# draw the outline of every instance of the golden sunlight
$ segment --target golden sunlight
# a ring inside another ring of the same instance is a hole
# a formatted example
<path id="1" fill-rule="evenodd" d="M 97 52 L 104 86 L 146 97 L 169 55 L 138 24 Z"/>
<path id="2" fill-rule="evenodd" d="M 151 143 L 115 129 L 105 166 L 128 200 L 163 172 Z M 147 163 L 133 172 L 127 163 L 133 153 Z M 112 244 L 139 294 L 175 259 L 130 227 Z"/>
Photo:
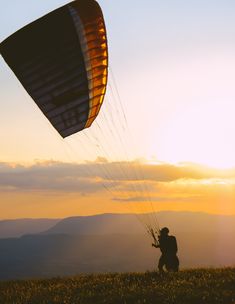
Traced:
<path id="1" fill-rule="evenodd" d="M 228 168 L 235 167 L 235 145 L 234 141 L 235 125 L 234 115 L 235 111 L 235 107 L 234 102 L 216 102 L 201 103 L 195 104 L 189 108 L 180 109 L 176 112 L 172 113 L 166 124 L 168 125 L 163 132 L 162 139 L 162 146 L 155 147 L 158 155 L 158 159 L 168 162 L 175 163 L 188 161 L 191 162 L 198 163 L 217 168 Z"/>

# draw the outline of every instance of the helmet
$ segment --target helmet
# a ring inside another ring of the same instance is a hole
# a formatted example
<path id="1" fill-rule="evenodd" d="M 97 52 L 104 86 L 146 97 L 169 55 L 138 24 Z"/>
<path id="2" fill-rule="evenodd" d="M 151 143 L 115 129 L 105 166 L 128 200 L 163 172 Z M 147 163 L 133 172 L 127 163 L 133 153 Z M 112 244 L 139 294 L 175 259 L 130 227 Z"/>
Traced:
<path id="1" fill-rule="evenodd" d="M 168 234 L 169 233 L 169 229 L 166 227 L 165 227 L 161 229 L 160 232 L 162 234 Z"/>

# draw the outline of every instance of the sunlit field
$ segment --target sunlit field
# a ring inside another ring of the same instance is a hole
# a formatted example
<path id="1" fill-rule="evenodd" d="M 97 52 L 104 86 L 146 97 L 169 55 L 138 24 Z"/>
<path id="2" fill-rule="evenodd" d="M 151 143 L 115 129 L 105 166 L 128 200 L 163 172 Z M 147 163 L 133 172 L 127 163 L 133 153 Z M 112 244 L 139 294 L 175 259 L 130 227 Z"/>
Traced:
<path id="1" fill-rule="evenodd" d="M 98 303 L 114 303 L 118 304 L 123 303 L 153 303 L 196 304 L 209 303 L 214 304 L 218 303 L 231 304 L 235 304 L 235 268 L 225 268 L 221 269 L 207 269 L 185 270 L 178 273 L 167 273 L 161 274 L 153 272 L 139 273 L 127 273 L 119 274 L 115 273 L 95 275 L 82 275 L 73 277 L 61 278 L 56 278 L 41 280 L 14 281 L 4 282 L 0 282 L 0 303 L 9 304 L 29 303 L 32 304 L 36 303 L 40 304 L 51 303 L 85 304 Z"/>

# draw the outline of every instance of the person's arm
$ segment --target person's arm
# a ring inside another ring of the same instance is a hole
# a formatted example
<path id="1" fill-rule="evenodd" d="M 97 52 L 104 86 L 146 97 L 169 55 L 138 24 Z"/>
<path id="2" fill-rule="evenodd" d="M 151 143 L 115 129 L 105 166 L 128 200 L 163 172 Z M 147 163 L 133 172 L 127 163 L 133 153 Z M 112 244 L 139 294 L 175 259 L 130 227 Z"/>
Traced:
<path id="1" fill-rule="evenodd" d="M 151 228 L 149 231 L 149 232 L 152 236 L 154 241 L 154 243 L 152 243 L 152 247 L 158 248 L 159 246 L 155 245 L 158 244 L 158 243 L 154 230 Z"/>
<path id="2" fill-rule="evenodd" d="M 175 237 L 176 252 L 177 254 L 178 251 L 178 247 L 177 242 Z"/>
<path id="3" fill-rule="evenodd" d="M 172 240 L 173 238 L 173 249 L 175 252 L 176 254 L 178 250 L 178 248 L 176 239 L 173 235 Z"/>

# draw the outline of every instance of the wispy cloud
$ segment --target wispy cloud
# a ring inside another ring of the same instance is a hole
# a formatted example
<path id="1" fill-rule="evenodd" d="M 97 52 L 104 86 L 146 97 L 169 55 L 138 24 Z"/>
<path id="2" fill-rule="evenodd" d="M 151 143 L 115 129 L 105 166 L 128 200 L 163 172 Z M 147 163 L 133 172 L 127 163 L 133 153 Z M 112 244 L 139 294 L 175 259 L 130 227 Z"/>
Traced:
<path id="1" fill-rule="evenodd" d="M 213 212 L 220 212 L 230 214 L 234 214 L 235 177 L 234 170 L 218 171 L 192 164 L 171 165 L 162 163 L 153 165 L 146 164 L 135 161 L 131 163 L 116 163 L 108 162 L 104 159 L 98 159 L 97 161 L 79 164 L 48 161 L 40 162 L 27 166 L 20 164 L 0 163 L 0 193 L 1 197 L 0 208 L 1 215 L 5 217 L 46 216 L 58 217 L 76 214 L 90 214 L 108 212 L 148 212 L 152 210 L 183 210 Z M 126 170 L 125 174 L 121 174 L 121 170 Z M 135 176 L 138 168 L 139 176 Z"/>
<path id="2" fill-rule="evenodd" d="M 166 197 L 152 197 L 151 195 L 151 201 L 149 197 L 147 197 L 141 196 L 143 197 L 138 197 L 120 198 L 115 198 L 111 199 L 114 201 L 125 202 L 162 202 L 174 202 L 181 201 L 179 202 L 186 201 L 196 199 L 198 199 L 198 196 L 193 196 L 181 197 L 183 196 L 176 197 L 172 196 Z"/>
<path id="3" fill-rule="evenodd" d="M 215 170 L 193 164 L 179 164 L 181 165 L 161 164 L 152 165 L 136 162 L 124 162 L 120 163 L 114 162 L 107 162 L 107 160 L 99 158 L 94 162 L 80 164 L 56 162 L 40 162 L 30 166 L 24 166 L 20 164 L 0 163 L 0 186 L 1 190 L 30 191 L 55 191 L 92 193 L 104 190 L 104 186 L 114 190 L 118 190 L 124 192 L 135 192 L 135 188 L 142 192 L 146 189 L 151 192 L 155 192 L 159 191 L 165 187 L 182 187 L 182 184 L 188 184 L 191 188 L 193 183 L 206 185 L 222 182 L 226 179 L 234 183 L 235 175 L 235 170 Z M 169 199 L 162 197 L 154 197 L 154 201 Z M 135 201 L 143 200 L 142 196 L 135 195 Z M 177 200 L 177 196 L 173 199 Z"/>

